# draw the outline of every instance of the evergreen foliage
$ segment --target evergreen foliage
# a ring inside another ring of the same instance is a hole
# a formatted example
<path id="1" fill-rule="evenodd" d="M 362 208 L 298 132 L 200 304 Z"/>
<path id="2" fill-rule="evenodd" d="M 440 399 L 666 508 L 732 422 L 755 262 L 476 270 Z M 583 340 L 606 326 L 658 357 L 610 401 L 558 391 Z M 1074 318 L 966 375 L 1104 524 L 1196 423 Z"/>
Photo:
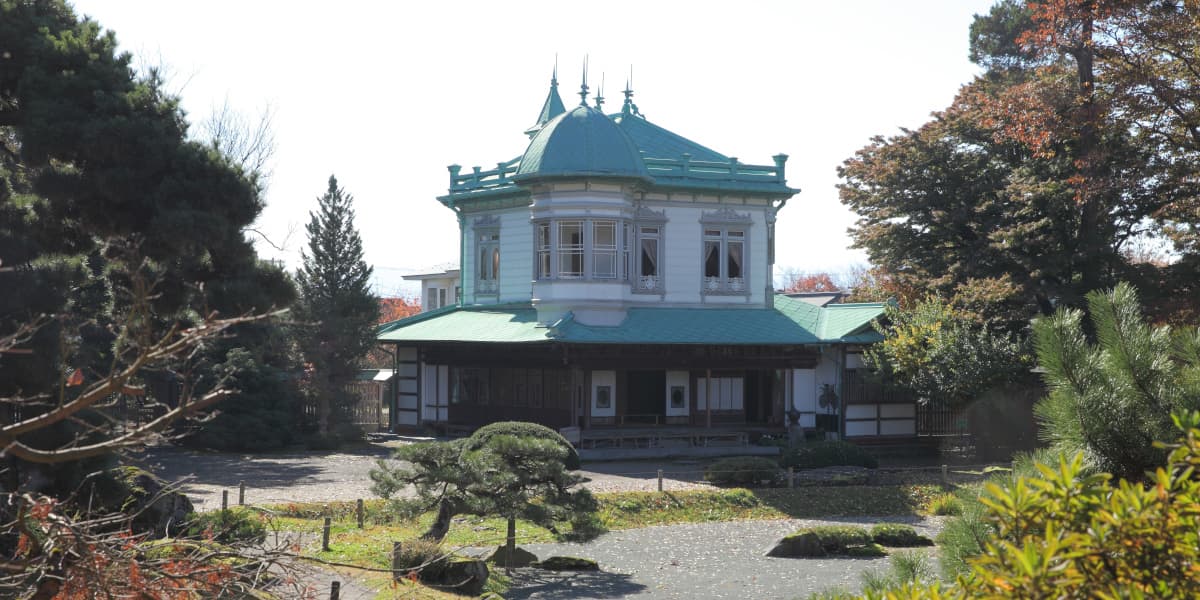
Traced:
<path id="1" fill-rule="evenodd" d="M 749 456 L 747 457 L 730 457 L 717 460 L 706 468 L 704 474 L 704 479 L 717 485 L 757 485 L 764 481 L 771 485 L 779 478 L 780 470 L 778 463 L 770 458 Z"/>
<path id="2" fill-rule="evenodd" d="M 1179 443 L 1163 448 L 1170 451 L 1167 461 L 1150 475 L 1146 485 L 1124 481 L 1114 482 L 1108 473 L 1089 474 L 1082 454 L 1050 464 L 1037 464 L 1037 476 L 1019 477 L 1005 485 L 989 484 L 982 501 L 989 530 L 980 534 L 981 552 L 967 560 L 968 570 L 949 584 L 908 584 L 888 590 L 868 590 L 865 597 L 901 600 L 999 598 L 1194 598 L 1200 595 L 1200 574 L 1194 566 L 1200 561 L 1200 514 L 1194 509 L 1200 502 L 1200 483 L 1193 475 L 1200 462 L 1200 414 L 1194 412 L 1176 419 L 1185 435 Z"/>
<path id="3" fill-rule="evenodd" d="M 362 362 L 375 343 L 375 328 L 380 316 L 378 300 L 368 286 L 373 269 L 364 262 L 361 238 L 354 224 L 353 198 L 338 186 L 336 178 L 331 174 L 325 194 L 318 198 L 318 210 L 310 214 L 310 221 L 306 226 L 308 245 L 303 254 L 303 264 L 296 276 L 300 294 L 298 317 L 304 324 L 299 334 L 301 348 L 310 373 L 307 390 L 317 405 L 317 431 L 320 436 L 329 436 L 345 418 L 344 411 L 351 398 L 344 387 L 353 381 Z"/>
<path id="4" fill-rule="evenodd" d="M 108 370 L 132 345 L 159 337 L 174 322 L 186 326 L 215 311 L 228 317 L 285 306 L 294 293 L 282 270 L 259 261 L 243 232 L 263 209 L 256 179 L 208 147 L 187 139 L 187 123 L 176 99 L 165 93 L 155 72 L 135 73 L 129 54 L 117 52 L 116 36 L 92 21 L 78 18 L 64 1 L 0 2 L 0 40 L 4 40 L 4 66 L 0 73 L 0 285 L 10 293 L 0 294 L 0 336 L 50 315 L 24 347 L 32 353 L 5 357 L 0 363 L 0 397 L 59 397 L 65 376 L 78 371 L 86 384 Z M 25 483 L 58 496 L 73 492 L 81 478 L 101 465 L 75 463 L 46 468 L 35 478 L 11 462 L 4 485 L 9 491 Z M 80 423 L 45 428 L 21 440 L 36 448 L 54 448 L 79 436 L 94 441 L 97 434 L 81 423 L 107 423 L 99 412 L 83 412 Z M 186 370 L 197 383 L 222 356 L 209 356 L 210 362 L 193 361 Z M 175 379 L 173 373 L 144 371 L 135 384 Z M 26 418 L 45 408 L 27 402 L 22 413 Z M 124 328 L 130 337 L 123 341 L 115 335 Z"/>
<path id="5" fill-rule="evenodd" d="M 566 457 L 564 463 L 567 470 L 578 470 L 581 464 L 577 450 L 561 434 L 547 427 L 538 424 L 518 421 L 502 421 L 488 424 L 478 429 L 464 442 L 468 450 L 479 450 L 493 437 L 499 435 L 507 435 L 521 437 L 531 437 L 553 441 L 566 451 Z"/>
<path id="6" fill-rule="evenodd" d="M 795 447 L 785 452 L 780 463 L 785 467 L 792 467 L 800 469 L 807 469 L 834 466 L 858 466 L 868 468 L 875 468 L 879 465 L 877 459 L 857 444 L 843 441 L 822 441 Z"/>
<path id="7" fill-rule="evenodd" d="M 1131 286 L 1123 282 L 1108 292 L 1093 292 L 1087 296 L 1090 320 L 1097 341 L 1089 342 L 1081 310 L 1066 309 L 1034 323 L 1039 364 L 1046 370 L 1045 378 L 1051 392 L 1036 408 L 1044 438 L 1064 453 L 1082 452 L 1089 465 L 1116 476 L 1135 480 L 1164 460 L 1167 452 L 1153 442 L 1170 438 L 1173 428 L 1171 416 L 1175 411 L 1200 409 L 1200 330 L 1172 332 L 1169 326 L 1152 327 L 1143 321 L 1137 295 Z"/>
<path id="8" fill-rule="evenodd" d="M 515 522 L 519 517 L 557 532 L 556 524 L 570 523 L 573 537 L 586 537 L 597 533 L 596 501 L 588 490 L 580 486 L 584 479 L 567 468 L 568 449 L 555 438 L 556 432 L 539 425 L 521 422 L 525 428 L 546 430 L 537 435 L 492 434 L 447 442 L 426 442 L 401 447 L 394 453 L 392 462 L 380 461 L 370 474 L 373 492 L 384 498 L 391 498 L 411 486 L 416 500 L 400 500 L 395 503 L 400 512 L 415 514 L 437 507 L 439 513 L 424 538 L 440 540 L 446 536 L 453 516 L 460 514 L 504 517 L 508 519 L 508 553 L 515 549 Z"/>

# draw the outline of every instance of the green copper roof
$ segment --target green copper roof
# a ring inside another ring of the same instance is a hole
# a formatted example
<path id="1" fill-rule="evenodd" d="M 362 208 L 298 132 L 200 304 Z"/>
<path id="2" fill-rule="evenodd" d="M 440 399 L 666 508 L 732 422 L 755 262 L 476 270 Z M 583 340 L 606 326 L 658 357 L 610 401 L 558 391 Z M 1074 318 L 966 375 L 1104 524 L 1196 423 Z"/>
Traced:
<path id="1" fill-rule="evenodd" d="M 554 177 L 597 176 L 649 179 L 645 164 L 641 160 L 637 147 L 625 132 L 601 112 L 589 106 L 580 105 L 552 119 L 535 134 L 520 162 L 514 180 Z"/>
<path id="2" fill-rule="evenodd" d="M 383 341 L 431 341 L 501 343 L 544 342 L 548 340 L 546 327 L 537 327 L 536 311 L 527 304 L 461 308 L 452 306 L 432 311 L 383 325 L 379 329 L 378 340 Z"/>
<path id="3" fill-rule="evenodd" d="M 869 343 L 881 338 L 870 326 L 871 321 L 884 313 L 883 304 L 854 304 L 820 307 L 784 296 L 776 296 L 773 309 L 712 308 L 671 308 L 637 307 L 629 309 L 625 320 L 616 327 L 589 326 L 567 318 L 551 327 L 537 326 L 536 310 L 527 304 L 467 307 L 449 307 L 380 326 L 378 340 L 388 342 L 455 342 L 510 343 L 557 342 L 585 344 L 674 344 L 795 345 L 835 343 Z"/>
<path id="4" fill-rule="evenodd" d="M 550 89 L 547 96 L 535 125 L 524 132 L 531 137 L 551 120 L 566 111 L 562 100 L 558 93 L 557 88 L 556 68 L 553 76 L 552 76 Z"/>
<path id="5" fill-rule="evenodd" d="M 642 117 L 623 113 L 619 113 L 608 116 L 627 133 L 637 146 L 644 158 L 665 158 L 678 159 L 687 153 L 693 160 L 704 161 L 725 162 L 729 159 L 724 155 L 654 124 Z"/>

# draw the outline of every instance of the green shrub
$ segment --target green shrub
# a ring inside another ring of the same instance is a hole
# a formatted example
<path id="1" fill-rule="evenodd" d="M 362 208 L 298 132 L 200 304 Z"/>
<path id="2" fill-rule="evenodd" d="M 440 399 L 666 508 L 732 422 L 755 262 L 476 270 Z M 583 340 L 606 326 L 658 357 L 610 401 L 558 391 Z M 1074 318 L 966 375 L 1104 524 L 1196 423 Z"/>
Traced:
<path id="1" fill-rule="evenodd" d="M 898 589 L 908 585 L 918 585 L 933 581 L 935 577 L 934 569 L 928 553 L 920 551 L 908 551 L 892 554 L 889 563 L 889 568 L 885 571 L 869 570 L 862 573 L 863 591 L 867 593 L 882 596 L 888 591 Z"/>
<path id="2" fill-rule="evenodd" d="M 756 484 L 762 481 L 769 481 L 774 482 L 779 473 L 779 467 L 775 461 L 762 457 L 731 457 L 716 461 L 706 468 L 704 476 L 706 481 L 719 485 L 739 485 Z"/>
<path id="3" fill-rule="evenodd" d="M 873 541 L 884 546 L 895 547 L 916 547 L 933 545 L 933 541 L 927 537 L 919 534 L 913 527 L 907 525 L 892 523 L 881 523 L 872 527 L 870 532 Z"/>
<path id="4" fill-rule="evenodd" d="M 835 466 L 859 466 L 869 468 L 875 468 L 879 465 L 876 459 L 860 447 L 853 443 L 842 441 L 823 441 L 796 447 L 784 453 L 782 460 L 783 466 L 805 469 Z"/>
<path id="5" fill-rule="evenodd" d="M 908 589 L 900 598 L 1095 598 L 1200 598 L 1200 575 L 1195 566 L 1200 560 L 1200 513 L 1194 509 L 1200 502 L 1200 480 L 1195 479 L 1194 470 L 1200 463 L 1200 414 L 1194 412 L 1181 420 L 1187 435 L 1181 444 L 1166 447 L 1172 451 L 1166 464 L 1147 476 L 1150 485 L 1122 481 L 1114 484 L 1108 474 L 1086 475 L 1082 453 L 1053 465 L 1041 465 L 1038 476 L 1003 485 L 989 485 L 981 501 L 987 510 L 981 522 L 991 523 L 992 531 L 981 538 L 984 551 L 969 559 L 966 573 L 957 578 L 954 590 Z"/>
<path id="6" fill-rule="evenodd" d="M 962 514 L 962 502 L 955 494 L 949 493 L 944 493 L 938 495 L 931 499 L 926 507 L 926 512 L 932 515 L 943 516 L 957 516 Z"/>
<path id="7" fill-rule="evenodd" d="M 258 543 L 265 540 L 267 531 L 266 520 L 262 515 L 248 508 L 232 508 L 202 513 L 190 513 L 187 518 L 186 535 L 190 537 L 207 537 L 211 535 L 213 540 L 223 543 Z"/>
<path id="8" fill-rule="evenodd" d="M 409 570 L 422 567 L 418 573 L 418 577 L 424 580 L 437 580 L 445 570 L 449 553 L 443 549 L 440 542 L 432 540 L 418 538 L 402 542 L 400 546 L 401 550 L 399 558 L 396 564 L 402 570 Z"/>
<path id="9" fill-rule="evenodd" d="M 469 451 L 478 450 L 485 446 L 490 439 L 497 436 L 531 437 L 550 440 L 557 442 L 569 451 L 565 463 L 567 470 L 578 470 L 582 465 L 577 451 L 563 436 L 553 429 L 535 423 L 512 421 L 491 423 L 480 428 L 465 440 L 465 449 Z"/>

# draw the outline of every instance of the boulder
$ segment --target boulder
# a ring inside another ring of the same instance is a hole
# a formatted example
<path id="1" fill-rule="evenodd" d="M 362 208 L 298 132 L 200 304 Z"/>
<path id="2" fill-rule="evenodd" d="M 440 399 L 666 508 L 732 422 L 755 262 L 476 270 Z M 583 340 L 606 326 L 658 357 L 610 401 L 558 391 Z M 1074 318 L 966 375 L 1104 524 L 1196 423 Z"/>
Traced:
<path id="1" fill-rule="evenodd" d="M 483 560 L 459 555 L 452 555 L 444 561 L 442 568 L 438 569 L 436 576 L 423 571 L 421 575 L 422 581 L 428 584 L 460 595 L 475 596 L 481 594 L 489 576 L 488 568 Z"/>
<path id="2" fill-rule="evenodd" d="M 168 484 L 148 471 L 133 466 L 121 466 L 109 470 L 94 488 L 97 495 L 98 504 L 107 509 L 121 512 L 132 517 L 131 528 L 134 534 L 151 533 L 153 538 L 160 538 L 176 535 L 185 527 L 188 514 L 194 511 L 193 505 L 186 495 L 176 491 L 167 492 Z"/>
<path id="3" fill-rule="evenodd" d="M 824 557 L 828 554 L 823 547 L 821 539 L 817 534 L 810 532 L 791 534 L 780 539 L 767 550 L 766 555 L 773 557 Z"/>
<path id="4" fill-rule="evenodd" d="M 596 561 L 584 558 L 561 556 L 550 557 L 543 561 L 533 564 L 532 566 L 543 569 L 560 571 L 564 570 L 585 571 L 598 571 L 599 567 Z"/>
<path id="5" fill-rule="evenodd" d="M 510 557 L 506 545 L 501 545 L 485 560 L 499 567 L 526 567 L 538 561 L 538 557 L 535 554 L 517 546 Z"/>

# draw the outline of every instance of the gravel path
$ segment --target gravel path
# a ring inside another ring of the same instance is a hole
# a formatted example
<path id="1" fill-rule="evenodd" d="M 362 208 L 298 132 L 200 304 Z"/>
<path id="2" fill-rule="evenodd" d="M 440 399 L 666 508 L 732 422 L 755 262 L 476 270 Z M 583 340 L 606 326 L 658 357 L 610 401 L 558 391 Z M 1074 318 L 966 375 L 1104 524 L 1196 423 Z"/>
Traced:
<path id="1" fill-rule="evenodd" d="M 213 510 L 220 507 L 222 490 L 229 490 L 231 504 L 237 503 L 238 483 L 244 481 L 247 488 L 247 502 L 256 505 L 296 502 L 348 501 L 371 498 L 369 472 L 378 460 L 390 456 L 392 448 L 385 444 L 366 444 L 352 451 L 279 453 L 248 455 L 188 450 L 170 446 L 155 447 L 131 456 L 131 463 L 152 471 L 169 482 L 178 482 L 198 510 Z M 672 461 L 637 461 L 587 464 L 581 474 L 591 480 L 585 485 L 596 492 L 643 490 L 657 490 L 657 469 L 664 469 L 664 490 L 678 490 L 710 487 L 700 479 L 705 461 L 676 460 Z"/>
<path id="2" fill-rule="evenodd" d="M 837 587 L 858 591 L 862 571 L 887 568 L 888 558 L 868 559 L 833 558 L 825 559 L 793 559 L 764 557 L 765 550 L 778 538 L 803 526 L 891 521 L 908 523 L 932 538 L 942 526 L 939 519 L 874 518 L 876 519 L 747 521 L 662 526 L 611 532 L 587 544 L 563 543 L 522 545 L 542 558 L 556 555 L 577 556 L 596 560 L 603 570 L 595 573 L 557 573 L 531 569 L 515 570 L 512 589 L 504 596 L 511 600 L 561 598 L 565 597 L 594 599 L 631 597 L 665 599 L 787 599 L 807 597 L 810 593 Z"/>

